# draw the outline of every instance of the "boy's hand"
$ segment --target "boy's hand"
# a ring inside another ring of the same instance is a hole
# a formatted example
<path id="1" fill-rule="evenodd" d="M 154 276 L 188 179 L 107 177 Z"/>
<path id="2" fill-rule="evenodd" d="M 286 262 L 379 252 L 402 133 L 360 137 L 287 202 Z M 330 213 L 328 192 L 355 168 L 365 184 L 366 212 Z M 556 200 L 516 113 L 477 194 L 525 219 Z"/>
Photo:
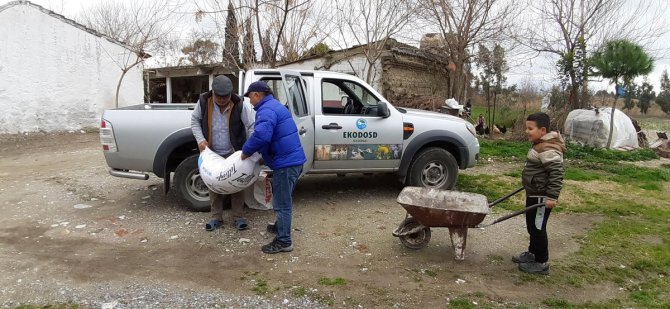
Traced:
<path id="1" fill-rule="evenodd" d="M 557 205 L 557 201 L 556 200 L 548 199 L 545 202 L 545 206 L 550 209 L 555 207 Z"/>

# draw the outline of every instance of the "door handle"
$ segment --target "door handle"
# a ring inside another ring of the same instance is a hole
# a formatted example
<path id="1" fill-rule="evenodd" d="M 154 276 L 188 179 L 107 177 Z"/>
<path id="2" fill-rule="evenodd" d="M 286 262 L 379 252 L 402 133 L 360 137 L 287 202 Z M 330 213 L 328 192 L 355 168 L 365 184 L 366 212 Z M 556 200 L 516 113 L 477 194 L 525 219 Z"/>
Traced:
<path id="1" fill-rule="evenodd" d="M 308 131 L 303 127 L 301 127 L 299 131 L 299 134 L 302 135 L 306 133 Z"/>
<path id="2" fill-rule="evenodd" d="M 325 129 L 342 129 L 342 126 L 340 126 L 336 123 L 331 123 L 327 125 L 322 125 L 322 128 Z"/>

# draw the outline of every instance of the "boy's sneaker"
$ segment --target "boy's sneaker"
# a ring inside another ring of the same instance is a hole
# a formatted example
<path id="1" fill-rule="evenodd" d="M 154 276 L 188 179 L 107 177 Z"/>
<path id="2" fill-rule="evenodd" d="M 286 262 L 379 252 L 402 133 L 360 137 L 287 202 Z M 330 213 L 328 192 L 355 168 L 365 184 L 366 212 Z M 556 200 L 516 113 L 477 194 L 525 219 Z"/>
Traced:
<path id="1" fill-rule="evenodd" d="M 524 263 L 535 262 L 535 257 L 533 253 L 526 251 L 517 256 L 513 256 L 511 260 L 515 263 Z"/>
<path id="2" fill-rule="evenodd" d="M 549 265 L 545 262 L 546 263 L 541 263 L 533 261 L 533 262 L 524 263 L 520 263 L 518 267 L 520 271 L 531 274 L 540 274 L 545 275 L 549 274 Z"/>
<path id="3" fill-rule="evenodd" d="M 269 254 L 272 254 L 282 252 L 289 252 L 293 250 L 293 248 L 292 244 L 287 244 L 283 242 L 278 240 L 275 238 L 272 242 L 266 245 L 262 246 L 262 252 Z"/>

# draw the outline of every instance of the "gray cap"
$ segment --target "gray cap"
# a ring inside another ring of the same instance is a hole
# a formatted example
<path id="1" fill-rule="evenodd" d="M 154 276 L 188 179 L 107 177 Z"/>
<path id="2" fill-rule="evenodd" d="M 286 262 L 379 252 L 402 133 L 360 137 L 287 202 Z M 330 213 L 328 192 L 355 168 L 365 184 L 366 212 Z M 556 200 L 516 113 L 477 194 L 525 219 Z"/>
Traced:
<path id="1" fill-rule="evenodd" d="M 214 78 L 212 84 L 212 89 L 214 93 L 218 96 L 227 96 L 231 94 L 233 88 L 232 83 L 230 79 L 224 75 L 219 75 Z"/>

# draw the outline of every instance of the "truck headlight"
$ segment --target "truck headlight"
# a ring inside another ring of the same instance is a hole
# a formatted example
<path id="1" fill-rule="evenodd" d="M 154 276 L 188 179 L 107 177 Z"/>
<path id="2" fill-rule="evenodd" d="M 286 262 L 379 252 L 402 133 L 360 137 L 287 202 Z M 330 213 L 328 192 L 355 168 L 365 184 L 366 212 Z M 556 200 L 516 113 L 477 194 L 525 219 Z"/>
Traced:
<path id="1" fill-rule="evenodd" d="M 476 137 L 476 130 L 474 125 L 468 122 L 466 122 L 465 125 L 467 129 L 472 135 Z"/>

